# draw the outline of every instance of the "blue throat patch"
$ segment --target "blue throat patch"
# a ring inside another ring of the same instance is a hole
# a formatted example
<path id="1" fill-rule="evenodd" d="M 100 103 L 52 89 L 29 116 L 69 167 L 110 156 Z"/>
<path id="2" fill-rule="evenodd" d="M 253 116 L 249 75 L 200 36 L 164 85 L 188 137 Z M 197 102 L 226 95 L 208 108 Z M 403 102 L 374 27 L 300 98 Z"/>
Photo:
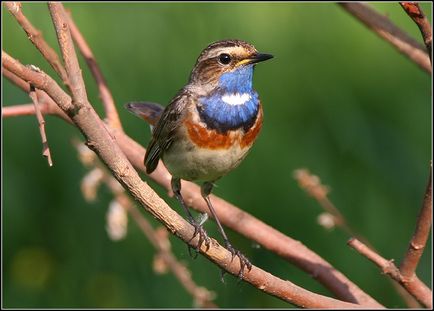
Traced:
<path id="1" fill-rule="evenodd" d="M 242 128 L 246 131 L 252 127 L 255 121 L 259 110 L 259 101 L 258 94 L 252 88 L 253 73 L 254 65 L 248 65 L 224 74 L 220 77 L 218 86 L 210 95 L 199 98 L 198 112 L 202 120 L 209 128 L 214 129 L 221 133 Z M 243 95 L 244 102 L 240 104 L 229 104 L 227 98 L 232 97 L 238 96 L 240 101 Z M 225 96 L 226 101 L 222 100 Z"/>

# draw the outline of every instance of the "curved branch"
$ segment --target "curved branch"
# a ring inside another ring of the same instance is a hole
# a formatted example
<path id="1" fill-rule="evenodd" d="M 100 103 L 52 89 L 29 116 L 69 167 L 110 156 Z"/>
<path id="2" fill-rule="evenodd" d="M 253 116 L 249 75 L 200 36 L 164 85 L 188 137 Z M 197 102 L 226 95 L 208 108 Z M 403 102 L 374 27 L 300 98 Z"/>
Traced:
<path id="1" fill-rule="evenodd" d="M 420 259 L 423 253 L 426 243 L 428 239 L 432 223 L 432 163 L 430 163 L 430 168 L 429 177 L 424 197 L 423 203 L 417 222 L 415 231 L 413 236 L 411 240 L 406 254 L 400 266 L 400 270 L 404 278 L 411 280 L 415 275 L 416 269 L 418 265 Z"/>
<path id="2" fill-rule="evenodd" d="M 404 278 L 399 270 L 393 262 L 393 260 L 388 260 L 384 258 L 357 239 L 353 238 L 348 241 L 348 245 L 364 256 L 375 264 L 381 269 L 384 274 L 386 274 L 406 288 L 408 292 L 420 302 L 428 308 L 432 308 L 432 292 L 420 279 L 415 276 L 410 280 Z"/>
<path id="3" fill-rule="evenodd" d="M 396 26 L 386 17 L 378 13 L 365 3 L 348 2 L 346 3 L 339 3 L 339 5 L 359 20 L 366 26 L 382 38 L 391 44 L 400 52 L 406 56 L 428 73 L 431 74 L 432 70 L 430 59 L 424 47 L 402 30 Z"/>

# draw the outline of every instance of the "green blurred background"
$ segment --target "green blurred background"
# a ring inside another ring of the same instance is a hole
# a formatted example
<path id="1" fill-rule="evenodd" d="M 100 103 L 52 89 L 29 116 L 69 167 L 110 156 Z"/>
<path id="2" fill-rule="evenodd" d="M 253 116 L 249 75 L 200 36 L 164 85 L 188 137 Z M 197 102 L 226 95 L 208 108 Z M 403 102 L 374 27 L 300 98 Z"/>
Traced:
<path id="1" fill-rule="evenodd" d="M 114 96 L 126 133 L 145 146 L 150 137 L 147 125 L 123 109 L 123 103 L 134 100 L 148 100 L 166 104 L 185 83 L 200 51 L 213 41 L 229 38 L 237 38 L 253 43 L 259 51 L 274 54 L 274 59 L 257 67 L 254 84 L 263 101 L 265 116 L 263 130 L 254 148 L 239 168 L 218 182 L 215 193 L 312 249 L 387 307 L 406 307 L 388 281 L 374 265 L 345 245 L 349 237 L 338 229 L 328 231 L 317 224 L 317 216 L 322 212 L 317 203 L 300 189 L 292 176 L 295 169 L 304 167 L 319 175 L 323 182 L 331 187 L 330 197 L 356 231 L 367 238 L 385 257 L 400 262 L 413 232 L 428 177 L 428 164 L 431 157 L 431 77 L 335 4 L 249 3 L 67 3 L 77 24 L 90 44 Z M 54 117 L 47 117 L 46 129 L 54 163 L 51 169 L 41 154 L 41 143 L 35 116 L 3 120 L 3 307 L 167 307 L 193 307 L 192 299 L 172 274 L 157 275 L 152 268 L 154 250 L 133 221 L 129 222 L 127 238 L 118 242 L 110 241 L 105 229 L 105 215 L 112 195 L 103 187 L 95 204 L 84 201 L 79 185 L 87 170 L 80 163 L 71 141 L 82 136 L 77 130 Z M 189 257 L 186 246 L 171 236 L 173 253 L 190 268 L 194 281 L 217 293 L 216 303 L 219 307 L 256 308 L 292 307 L 230 276 L 221 284 L 218 268 L 200 256 L 195 261 Z M 327 295 L 331 294 L 306 273 L 228 229 L 232 242 L 248 256 L 255 265 L 312 291 Z M 54 76 L 52 71 L 8 12 L 3 9 L 3 49 L 25 64 L 34 64 Z M 46 4 L 23 3 L 23 10 L 52 46 L 58 49 Z M 420 32 L 398 4 L 374 4 L 375 8 L 421 42 Z M 5 80 L 3 84 L 3 105 L 30 103 L 29 97 Z M 417 272 L 421 279 L 431 287 L 431 238 Z M 82 67 L 90 100 L 100 113 L 101 105 L 95 85 L 83 61 Z M 183 216 L 180 206 L 154 183 L 150 182 L 166 201 Z M 209 233 L 220 240 L 213 220 L 205 224 Z M 431 21 L 431 4 L 422 4 L 423 8 Z M 154 226 L 159 225 L 146 214 Z"/>

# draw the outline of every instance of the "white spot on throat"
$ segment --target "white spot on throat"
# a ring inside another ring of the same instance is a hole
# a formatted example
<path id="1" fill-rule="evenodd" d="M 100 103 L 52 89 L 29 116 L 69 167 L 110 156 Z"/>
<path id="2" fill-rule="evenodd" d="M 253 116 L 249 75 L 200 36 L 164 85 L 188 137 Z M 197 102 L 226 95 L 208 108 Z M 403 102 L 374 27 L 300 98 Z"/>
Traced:
<path id="1" fill-rule="evenodd" d="M 239 94 L 241 93 L 227 93 L 221 97 L 222 101 L 230 105 L 236 106 L 237 105 L 242 105 L 244 104 L 251 99 L 251 95 L 249 93 L 245 93 Z"/>

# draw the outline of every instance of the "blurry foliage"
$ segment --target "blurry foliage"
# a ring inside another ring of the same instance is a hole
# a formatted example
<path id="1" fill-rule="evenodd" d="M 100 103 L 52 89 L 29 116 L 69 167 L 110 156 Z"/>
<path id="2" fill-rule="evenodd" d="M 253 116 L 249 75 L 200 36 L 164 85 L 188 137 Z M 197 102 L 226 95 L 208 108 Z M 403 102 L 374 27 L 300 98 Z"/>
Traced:
<path id="1" fill-rule="evenodd" d="M 200 51 L 211 42 L 227 38 L 238 38 L 253 43 L 259 51 L 275 54 L 274 60 L 257 66 L 254 84 L 263 102 L 265 115 L 263 130 L 250 154 L 238 169 L 219 181 L 215 193 L 288 235 L 299 240 L 329 261 L 363 289 L 388 307 L 404 307 L 403 303 L 389 283 L 372 264 L 346 246 L 347 236 L 339 230 L 326 231 L 315 221 L 321 211 L 318 205 L 299 188 L 292 176 L 294 169 L 307 167 L 332 189 L 329 196 L 355 229 L 370 240 L 383 256 L 400 262 L 410 239 L 421 204 L 428 174 L 428 163 L 431 157 L 431 81 L 428 75 L 333 3 L 128 3 L 67 3 L 77 24 L 90 44 L 112 91 L 127 134 L 146 146 L 150 136 L 148 126 L 124 110 L 123 103 L 134 100 L 148 100 L 167 104 L 173 95 L 184 85 Z M 100 191 L 96 204 L 86 203 L 80 191 L 80 182 L 86 171 L 79 162 L 71 140 L 81 135 L 76 129 L 53 117 L 46 117 L 46 128 L 54 162 L 54 168 L 48 168 L 47 161 L 41 155 L 41 144 L 36 119 L 31 116 L 5 120 L 3 126 L 3 293 L 4 307 L 192 307 L 192 299 L 171 274 L 158 275 L 152 269 L 153 249 L 135 225 L 130 223 L 126 239 L 116 242 L 110 241 L 105 230 L 105 215 L 112 195 L 106 190 Z M 224 285 L 220 282 L 219 269 L 203 258 L 191 259 L 184 244 L 172 237 L 174 254 L 189 266 L 197 283 L 217 293 L 216 303 L 221 307 L 288 307 L 288 305 L 228 276 Z M 228 232 L 233 241 L 257 266 L 315 292 L 330 295 L 328 291 L 299 269 L 234 233 Z M 34 64 L 54 76 L 52 71 L 11 16 L 3 9 L 3 49 L 26 64 Z M 45 4 L 23 3 L 24 13 L 43 33 L 48 42 L 58 50 L 51 21 Z M 373 6 L 421 42 L 420 32 L 396 2 Z M 3 105 L 30 103 L 29 97 L 5 80 L 3 87 Z M 420 278 L 431 287 L 431 239 L 417 271 Z M 82 67 L 91 103 L 102 111 L 96 87 L 83 61 Z M 183 213 L 176 201 L 168 197 L 160 187 L 151 182 L 154 187 L 179 213 Z M 218 237 L 214 223 L 210 220 L 206 226 L 211 235 Z M 423 8 L 431 21 L 431 4 L 422 4 Z"/>

